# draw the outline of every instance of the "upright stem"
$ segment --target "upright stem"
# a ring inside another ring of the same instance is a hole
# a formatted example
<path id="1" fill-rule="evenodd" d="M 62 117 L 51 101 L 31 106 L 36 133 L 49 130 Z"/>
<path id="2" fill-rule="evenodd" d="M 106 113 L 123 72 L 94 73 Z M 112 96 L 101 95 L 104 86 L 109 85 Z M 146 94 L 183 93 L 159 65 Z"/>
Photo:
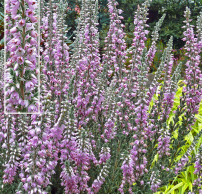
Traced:
<path id="1" fill-rule="evenodd" d="M 23 26 L 22 39 L 22 47 L 24 50 L 25 42 L 25 25 Z M 22 98 L 24 101 L 24 85 L 22 80 L 20 82 L 20 89 Z M 25 19 L 25 4 L 24 0 L 22 0 L 22 18 Z M 21 71 L 20 75 L 21 79 L 23 79 L 24 64 L 23 66 L 23 63 L 21 67 Z"/>

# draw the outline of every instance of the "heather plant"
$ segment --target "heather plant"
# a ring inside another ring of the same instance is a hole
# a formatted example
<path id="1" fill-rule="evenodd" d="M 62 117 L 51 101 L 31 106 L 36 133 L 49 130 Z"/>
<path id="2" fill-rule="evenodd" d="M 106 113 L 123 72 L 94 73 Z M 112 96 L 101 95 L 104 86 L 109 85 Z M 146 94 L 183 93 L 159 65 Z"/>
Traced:
<path id="1" fill-rule="evenodd" d="M 38 112 L 39 108 L 38 80 L 37 79 L 39 71 L 38 68 L 38 31 L 38 23 L 39 19 L 38 12 L 38 2 L 34 0 L 21 0 L 13 1 L 7 0 L 9 1 L 5 1 L 5 12 L 6 14 L 5 19 L 6 23 L 5 36 L 6 47 L 5 48 L 6 54 L 5 72 L 4 77 L 5 83 L 5 112 Z"/>
<path id="2" fill-rule="evenodd" d="M 0 49 L 2 49 L 4 45 L 4 41 L 3 37 L 4 33 L 4 15 L 0 10 Z"/>
<path id="3" fill-rule="evenodd" d="M 194 163 L 189 165 L 186 169 L 186 171 L 182 171 L 182 172 L 177 174 L 175 178 L 166 186 L 159 188 L 159 192 L 158 192 L 154 194 L 166 193 L 164 194 L 171 193 L 186 193 L 189 189 L 191 192 L 193 185 L 194 181 L 198 176 L 194 173 L 195 169 L 194 167 Z M 191 159 L 191 157 L 195 157 L 201 144 L 201 136 L 195 146 L 195 141 L 193 142 L 194 138 L 201 130 L 202 125 L 201 124 L 202 121 L 201 118 L 202 111 L 201 113 L 202 104 L 200 103 L 199 113 L 195 116 L 197 120 L 193 126 L 191 131 L 184 138 L 186 141 L 185 145 L 184 145 L 178 149 L 179 151 L 179 155 L 173 160 L 178 161 L 179 161 L 183 155 L 184 155 L 192 143 L 194 146 L 193 150 L 190 152 L 190 156 L 192 156 L 188 158 Z M 179 83 L 179 85 L 178 90 L 175 95 L 174 104 L 169 115 L 167 122 L 170 123 L 175 115 L 175 111 L 180 104 L 180 98 L 182 95 L 182 88 L 183 90 L 182 79 Z M 177 133 L 172 134 L 174 138 L 177 138 Z M 182 119 L 182 117 L 180 117 L 180 122 Z"/>
<path id="4" fill-rule="evenodd" d="M 4 35 L 4 1 L 0 1 L 0 49 L 1 51 L 4 46 L 4 37 L 3 39 Z"/>
<path id="5" fill-rule="evenodd" d="M 159 66 L 149 87 L 147 87 L 149 69 L 156 54 L 160 28 L 165 15 L 157 23 L 152 34 L 151 46 L 147 49 L 146 44 L 148 32 L 147 16 L 151 1 L 147 0 L 137 8 L 134 18 L 134 37 L 131 48 L 127 49 L 124 30 L 122 12 L 116 0 L 108 0 L 108 9 L 110 16 L 109 30 L 105 39 L 104 52 L 102 59 L 99 52 L 98 13 L 98 0 L 83 0 L 71 56 L 65 35 L 67 27 L 64 23 L 65 12 L 68 5 L 64 0 L 40 2 L 40 34 L 41 38 L 40 57 L 40 91 L 41 97 L 40 114 L 9 115 L 4 113 L 3 101 L 1 101 L 0 144 L 1 157 L 0 162 L 2 178 L 0 177 L 0 191 L 7 192 L 9 187 L 16 185 L 15 193 L 49 193 L 53 182 L 52 177 L 60 172 L 61 186 L 59 190 L 65 193 L 91 193 L 155 193 L 190 165 L 194 163 L 195 173 L 197 177 L 192 192 L 198 193 L 200 185 L 201 164 L 200 149 L 194 158 L 188 157 L 194 148 L 202 132 L 195 135 L 194 139 L 184 154 L 180 152 L 186 142 L 184 138 L 192 129 L 196 120 L 195 116 L 198 112 L 201 99 L 201 73 L 199 69 L 201 46 L 201 29 L 200 22 L 197 23 L 197 37 L 194 33 L 193 27 L 190 23 L 190 11 L 188 7 L 185 12 L 185 27 L 184 38 L 187 57 L 184 84 L 181 90 L 177 86 L 180 76 L 182 63 L 179 63 L 173 73 L 174 56 L 172 52 L 173 37 L 170 38 L 163 52 Z M 179 105 L 175 106 L 175 94 L 180 91 Z M 3 91 L 3 83 L 2 81 L 1 96 L 7 95 Z M 1 70 L 1 77 L 6 75 Z M 127 66 L 126 60 L 131 57 Z M 202 20 L 200 14 L 198 21 Z"/>

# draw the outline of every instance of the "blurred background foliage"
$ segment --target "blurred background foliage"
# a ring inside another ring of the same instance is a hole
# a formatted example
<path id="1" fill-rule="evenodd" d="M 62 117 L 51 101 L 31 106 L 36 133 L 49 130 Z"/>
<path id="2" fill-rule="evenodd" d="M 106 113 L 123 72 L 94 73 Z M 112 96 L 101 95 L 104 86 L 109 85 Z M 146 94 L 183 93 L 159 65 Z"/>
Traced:
<path id="1" fill-rule="evenodd" d="M 192 24 L 195 25 L 197 16 L 202 9 L 202 0 L 152 0 L 149 10 L 148 21 L 150 33 L 149 35 L 149 39 L 153 28 L 156 23 L 165 12 L 166 16 L 163 25 L 161 29 L 159 41 L 165 46 L 171 35 L 174 39 L 174 49 L 180 49 L 185 44 L 182 40 L 183 33 L 183 29 L 182 29 L 184 17 L 184 12 L 187 5 L 190 8 L 192 13 Z M 117 0 L 119 4 L 118 8 L 123 10 L 122 16 L 124 17 L 125 31 L 127 33 L 126 38 L 127 45 L 128 47 L 132 44 L 134 26 L 133 22 L 134 18 L 134 14 L 137 8 L 137 5 L 143 3 L 145 0 Z M 66 10 L 66 24 L 71 28 L 66 35 L 71 38 L 69 39 L 72 41 L 74 40 L 72 35 L 76 29 L 77 23 L 77 19 L 79 16 L 79 11 L 81 7 L 81 0 L 67 0 L 68 4 L 68 8 Z M 107 0 L 99 0 L 99 28 L 101 44 L 100 45 L 101 52 L 104 45 L 104 39 L 106 35 L 109 28 L 109 16 L 107 8 Z M 3 33 L 4 25 L 3 21 L 4 19 L 3 8 L 4 0 L 0 0 L 0 50 L 3 45 Z"/>
<path id="2" fill-rule="evenodd" d="M 191 10 L 192 25 L 195 25 L 197 17 L 202 9 L 202 0 L 152 0 L 149 10 L 148 21 L 149 26 L 150 26 L 148 30 L 150 31 L 146 45 L 149 46 L 151 41 L 151 33 L 155 24 L 161 17 L 166 12 L 166 17 L 161 28 L 160 33 L 159 41 L 157 45 L 157 52 L 152 65 L 150 72 L 155 71 L 158 67 L 163 49 L 171 36 L 173 36 L 174 40 L 174 48 L 173 52 L 176 62 L 184 58 L 185 57 L 181 55 L 184 54 L 182 49 L 185 43 L 182 41 L 183 33 L 183 29 L 182 29 L 184 18 L 184 12 L 187 5 Z M 117 0 L 119 4 L 118 8 L 123 10 L 122 16 L 124 17 L 123 23 L 125 24 L 125 30 L 126 34 L 125 39 L 128 47 L 130 47 L 132 42 L 133 37 L 134 23 L 134 15 L 138 5 L 144 2 L 146 0 Z M 68 46 L 74 41 L 74 32 L 76 28 L 78 21 L 79 14 L 81 7 L 81 0 L 67 0 L 68 4 L 66 11 L 66 24 L 68 25 L 69 29 L 66 35 L 68 38 Z M 109 15 L 107 5 L 108 0 L 99 0 L 99 26 L 98 26 L 100 34 L 100 52 L 103 53 L 104 42 L 104 38 L 106 37 L 109 27 Z M 0 51 L 4 45 L 3 35 L 4 37 L 4 16 L 3 9 L 4 5 L 4 0 L 0 0 Z"/>
<path id="3" fill-rule="evenodd" d="M 197 16 L 202 9 L 202 0 L 152 0 L 149 10 L 148 20 L 149 28 L 150 32 L 151 32 L 153 28 L 156 23 L 164 13 L 166 13 L 166 17 L 162 26 L 160 36 L 160 41 L 165 45 L 168 41 L 171 35 L 174 39 L 174 49 L 180 49 L 185 43 L 181 40 L 183 35 L 183 29 L 182 29 L 184 18 L 184 12 L 187 5 L 191 9 L 193 22 L 191 23 L 195 26 Z M 125 31 L 127 33 L 126 40 L 128 47 L 132 44 L 134 25 L 133 22 L 134 18 L 134 14 L 137 8 L 137 5 L 143 3 L 145 0 L 117 0 L 119 4 L 118 8 L 123 10 L 122 16 L 124 17 Z M 107 9 L 107 0 L 99 0 L 99 28 L 101 43 L 101 49 L 104 45 L 103 40 L 108 30 L 109 22 L 109 15 Z M 76 28 L 77 22 L 75 19 L 80 15 L 77 10 L 81 8 L 81 0 L 68 0 L 69 8 L 67 14 L 66 20 L 68 25 L 71 29 L 68 33 L 69 37 Z M 149 35 L 150 38 L 151 33 Z"/>
<path id="4" fill-rule="evenodd" d="M 166 16 L 160 31 L 159 41 L 157 45 L 157 52 L 151 67 L 150 72 L 156 71 L 161 58 L 162 52 L 170 37 L 173 36 L 174 42 L 173 48 L 174 59 L 177 66 L 177 62 L 183 60 L 184 64 L 186 60 L 183 49 L 184 43 L 182 40 L 183 36 L 183 29 L 182 29 L 184 18 L 184 12 L 187 6 L 191 9 L 191 13 L 192 23 L 195 27 L 197 17 L 202 9 L 202 0 L 152 0 L 149 10 L 148 18 L 149 30 L 150 32 L 146 43 L 147 47 L 151 45 L 151 33 L 153 30 L 154 26 L 164 13 L 166 13 Z M 128 47 L 131 46 L 134 35 L 133 36 L 134 26 L 134 15 L 138 5 L 144 2 L 146 0 L 117 0 L 119 4 L 118 8 L 123 10 L 122 16 L 124 17 L 123 23 L 125 24 L 125 30 L 126 34 L 125 39 Z M 108 0 L 99 0 L 99 26 L 98 26 L 100 34 L 100 52 L 103 53 L 104 42 L 104 38 L 106 37 L 109 27 L 109 15 L 107 5 Z M 78 11 L 81 7 L 81 0 L 69 0 L 69 8 L 67 14 L 66 21 L 68 26 L 71 27 L 67 35 L 68 37 L 72 36 L 69 40 L 74 41 L 72 34 L 73 34 L 76 28 L 77 24 L 77 19 L 79 15 L 79 11 Z M 182 73 L 183 75 L 184 69 L 184 65 Z"/>

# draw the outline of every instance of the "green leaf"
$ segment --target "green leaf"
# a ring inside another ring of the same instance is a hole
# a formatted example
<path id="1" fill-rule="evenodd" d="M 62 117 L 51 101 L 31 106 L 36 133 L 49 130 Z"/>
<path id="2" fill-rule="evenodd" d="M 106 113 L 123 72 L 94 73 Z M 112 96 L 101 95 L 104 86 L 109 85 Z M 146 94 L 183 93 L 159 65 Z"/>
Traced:
<path id="1" fill-rule="evenodd" d="M 175 190 L 183 186 L 185 184 L 182 182 L 180 183 L 179 183 L 176 185 L 167 193 L 165 194 L 170 194 L 171 193 Z"/>
<path id="2" fill-rule="evenodd" d="M 189 168 L 191 176 L 191 182 L 194 182 L 195 178 L 194 179 L 194 174 L 193 173 L 195 170 L 194 166 L 190 166 Z"/>
<path id="3" fill-rule="evenodd" d="M 13 77 L 14 73 L 14 71 L 11 67 L 10 69 L 10 73 Z"/>
<path id="4" fill-rule="evenodd" d="M 183 194 L 189 186 L 189 183 L 187 183 L 183 186 L 182 191 Z"/>
<path id="5" fill-rule="evenodd" d="M 202 123 L 202 116 L 198 114 L 199 115 L 195 115 L 195 116 L 200 123 Z"/>
<path id="6" fill-rule="evenodd" d="M 193 191 L 192 190 L 192 186 L 193 188 L 192 182 L 189 182 L 189 190 Z"/>
<path id="7" fill-rule="evenodd" d="M 191 144 L 192 143 L 194 138 L 191 132 L 189 132 L 185 137 L 185 141 L 186 139 L 188 143 Z"/>

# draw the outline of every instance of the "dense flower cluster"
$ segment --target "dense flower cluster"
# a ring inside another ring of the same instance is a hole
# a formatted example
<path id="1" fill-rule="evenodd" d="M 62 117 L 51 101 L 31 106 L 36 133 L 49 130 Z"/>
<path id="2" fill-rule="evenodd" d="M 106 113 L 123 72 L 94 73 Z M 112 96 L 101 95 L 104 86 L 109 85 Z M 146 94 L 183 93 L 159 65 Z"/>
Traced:
<path id="1" fill-rule="evenodd" d="M 6 30 L 5 28 L 6 36 L 5 40 L 6 42 L 6 52 L 8 52 L 6 57 L 5 72 L 5 102 L 6 106 L 5 111 L 14 113 L 19 112 L 39 112 L 39 104 L 38 85 L 39 85 L 37 77 L 39 72 L 38 65 L 38 28 L 38 19 L 37 15 L 38 9 L 38 2 L 35 0 L 5 0 L 6 18 Z"/>
<path id="2" fill-rule="evenodd" d="M 198 113 L 199 104 L 201 100 L 201 74 L 199 68 L 201 47 L 202 14 L 198 17 L 197 26 L 197 39 L 190 23 L 190 11 L 187 7 L 185 14 L 186 19 L 185 34 L 187 57 L 185 83 L 179 105 L 175 111 L 175 116 L 169 124 L 167 120 L 172 109 L 182 66 L 181 62 L 173 72 L 172 36 L 163 53 L 159 67 L 149 88 L 145 87 L 148 80 L 148 72 L 156 52 L 156 45 L 159 35 L 159 31 L 165 15 L 160 19 L 152 33 L 152 44 L 148 51 L 145 45 L 148 32 L 147 17 L 150 0 L 146 0 L 142 5 L 138 6 L 134 19 L 135 28 L 132 47 L 127 50 L 125 40 L 124 26 L 122 22 L 122 10 L 118 9 L 118 2 L 114 0 L 108 0 L 108 7 L 110 18 L 109 31 L 105 40 L 105 48 L 102 58 L 99 52 L 98 13 L 98 0 L 83 0 L 73 48 L 73 54 L 70 56 L 70 48 L 67 44 L 65 35 L 67 27 L 64 23 L 65 11 L 68 6 L 66 2 L 62 0 L 56 2 L 48 1 L 40 2 L 40 34 L 41 38 L 40 57 L 40 93 L 41 97 L 40 114 L 9 115 L 4 113 L 3 100 L 0 101 L 0 166 L 3 170 L 3 174 L 0 178 L 0 192 L 4 193 L 7 186 L 13 183 L 18 183 L 15 194 L 30 193 L 38 193 L 47 194 L 52 183 L 52 177 L 59 173 L 60 183 L 64 193 L 68 194 L 89 193 L 132 193 L 141 191 L 143 193 L 153 193 L 170 180 L 190 162 L 188 156 L 195 145 L 191 145 L 186 154 L 176 163 L 173 159 L 177 156 L 179 147 L 184 145 L 183 139 L 195 121 L 194 114 Z M 9 23 L 6 33 L 9 57 L 5 67 L 10 67 L 9 71 L 3 72 L 1 66 L 0 77 L 2 81 L 4 74 L 7 80 L 9 73 L 18 77 L 18 68 L 23 66 L 26 75 L 28 66 L 33 79 L 35 79 L 31 72 L 37 68 L 37 38 L 35 26 L 37 21 L 35 15 L 37 0 L 6 0 L 6 9 L 9 16 L 14 22 Z M 196 192 L 201 183 L 201 166 L 200 147 L 195 163 L 195 172 L 199 178 L 194 182 Z M 13 103 L 10 110 L 14 112 L 15 102 L 22 93 L 16 93 L 16 89 L 11 87 L 5 94 L 9 94 Z M 27 90 L 32 94 L 32 80 L 26 79 L 24 87 L 19 86 L 25 94 Z M 3 82 L 0 82 L 0 96 L 4 98 Z M 174 138 L 172 133 L 178 129 L 178 138 Z M 19 101 L 20 105 L 16 111 L 20 111 L 24 104 Z M 23 29 L 27 30 L 27 39 L 23 34 Z M 194 138 L 197 142 L 202 132 Z M 24 2 L 26 6 L 21 10 L 20 6 Z M 29 50 L 33 48 L 33 53 L 29 55 Z M 129 58 L 129 66 L 124 64 Z M 29 111 L 30 105 L 25 104 Z"/>
<path id="3" fill-rule="evenodd" d="M 201 167 L 202 169 L 201 162 L 201 148 L 200 146 L 199 151 L 196 157 L 195 167 L 194 165 L 195 169 L 194 174 L 198 174 L 198 178 L 194 181 L 193 185 L 195 186 L 196 185 L 200 187 L 201 187 L 201 178 L 200 177 L 202 176 L 202 172 Z M 200 189 L 199 188 L 199 193 L 202 193 L 202 190 Z"/>
<path id="4" fill-rule="evenodd" d="M 186 92 L 186 98 L 185 96 L 188 108 L 187 106 L 187 111 L 189 115 L 190 119 L 191 119 L 195 116 L 193 115 L 198 113 L 199 105 L 200 102 L 202 97 L 201 93 L 202 91 L 200 86 L 201 86 L 202 81 L 201 74 L 202 76 L 200 69 L 199 70 L 200 57 L 199 53 L 201 52 L 201 45 L 200 47 L 201 41 L 196 38 L 195 37 L 193 27 L 189 22 L 191 21 L 190 18 L 190 10 L 188 7 L 185 13 L 185 16 L 187 20 L 185 22 L 186 26 L 184 26 L 185 29 L 184 36 L 183 40 L 186 41 L 185 48 L 187 51 L 186 55 L 190 58 L 189 59 L 186 63 L 186 67 L 187 67 L 185 72 L 186 74 L 186 79 L 185 84 L 187 84 L 187 88 L 184 88 L 184 92 Z"/>

